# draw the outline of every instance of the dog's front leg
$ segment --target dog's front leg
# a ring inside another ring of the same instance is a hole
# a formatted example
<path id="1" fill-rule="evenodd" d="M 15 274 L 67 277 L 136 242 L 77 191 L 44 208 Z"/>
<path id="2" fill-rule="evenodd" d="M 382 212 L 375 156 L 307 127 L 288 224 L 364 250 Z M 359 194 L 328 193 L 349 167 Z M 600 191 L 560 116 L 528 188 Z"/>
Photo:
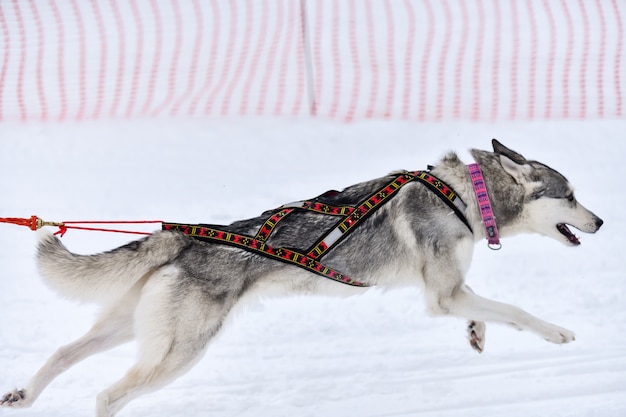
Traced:
<path id="1" fill-rule="evenodd" d="M 468 321 L 467 333 L 468 339 L 471 347 L 479 353 L 483 353 L 486 339 L 486 325 L 484 322 L 473 320 Z"/>
<path id="2" fill-rule="evenodd" d="M 483 353 L 486 340 L 486 325 L 484 322 L 475 320 L 469 320 L 467 328 L 467 336 L 471 347 L 479 353 Z M 469 291 L 473 292 L 469 286 L 465 286 Z"/>
<path id="3" fill-rule="evenodd" d="M 466 285 L 462 284 L 446 294 L 432 294 L 428 297 L 431 310 L 436 313 L 451 315 L 475 321 L 496 322 L 510 325 L 521 330 L 533 331 L 546 340 L 558 344 L 568 343 L 576 339 L 573 332 L 569 330 L 544 321 L 515 306 L 491 300 L 475 294 Z"/>

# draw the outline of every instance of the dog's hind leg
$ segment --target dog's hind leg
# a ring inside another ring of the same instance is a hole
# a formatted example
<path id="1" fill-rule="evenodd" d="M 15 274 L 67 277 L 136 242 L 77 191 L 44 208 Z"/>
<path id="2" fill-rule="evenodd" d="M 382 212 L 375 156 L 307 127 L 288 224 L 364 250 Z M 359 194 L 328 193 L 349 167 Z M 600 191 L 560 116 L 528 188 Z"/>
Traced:
<path id="1" fill-rule="evenodd" d="M 138 300 L 139 288 L 134 288 L 123 298 L 102 313 L 97 321 L 85 335 L 77 340 L 58 349 L 47 361 L 31 379 L 25 389 L 15 390 L 6 394 L 0 398 L 0 405 L 7 407 L 22 408 L 30 407 L 49 383 L 59 375 L 75 364 L 96 353 L 108 350 L 132 339 L 133 335 L 133 312 Z"/>
<path id="2" fill-rule="evenodd" d="M 138 361 L 121 380 L 99 394 L 97 400 L 97 417 L 112 417 L 128 403 L 141 395 L 157 390 L 188 371 L 201 357 L 210 339 L 218 332 L 230 306 L 226 299 L 214 300 L 190 279 L 184 276 L 175 267 L 166 267 L 159 273 L 155 274 L 146 285 L 136 312 L 136 335 L 139 345 Z"/>

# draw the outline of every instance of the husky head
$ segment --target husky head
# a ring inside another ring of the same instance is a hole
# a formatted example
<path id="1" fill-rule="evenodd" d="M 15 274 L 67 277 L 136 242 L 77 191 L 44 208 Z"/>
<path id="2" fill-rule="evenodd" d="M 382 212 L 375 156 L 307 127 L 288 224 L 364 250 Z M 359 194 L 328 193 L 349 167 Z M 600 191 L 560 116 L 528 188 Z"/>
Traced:
<path id="1" fill-rule="evenodd" d="M 603 223 L 601 219 L 583 206 L 576 200 L 572 186 L 563 175 L 544 164 L 528 160 L 518 153 L 506 147 L 495 139 L 492 141 L 494 153 L 472 149 L 472 154 L 481 167 L 484 175 L 499 230 L 503 236 L 523 232 L 537 233 L 557 240 L 567 245 L 576 246 L 580 244 L 578 237 L 570 230 L 570 225 L 585 233 L 595 233 Z"/>

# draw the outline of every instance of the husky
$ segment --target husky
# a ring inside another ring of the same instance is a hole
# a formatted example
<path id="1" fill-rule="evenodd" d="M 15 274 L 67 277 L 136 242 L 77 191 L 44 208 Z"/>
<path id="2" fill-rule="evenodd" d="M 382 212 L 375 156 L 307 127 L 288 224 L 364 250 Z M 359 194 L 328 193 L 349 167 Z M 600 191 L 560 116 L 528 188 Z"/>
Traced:
<path id="1" fill-rule="evenodd" d="M 56 237 L 48 233 L 41 236 L 37 256 L 38 267 L 47 284 L 61 294 L 82 301 L 102 304 L 102 312 L 94 325 L 83 337 L 57 350 L 23 389 L 14 390 L 0 398 L 3 407 L 30 407 L 53 379 L 73 365 L 89 356 L 135 339 L 139 346 L 138 361 L 121 380 L 97 395 L 96 412 L 97 417 L 113 417 L 131 400 L 162 387 L 187 371 L 199 360 L 211 339 L 219 332 L 230 312 L 247 297 L 271 294 L 309 294 L 348 295 L 361 293 L 367 289 L 347 285 L 321 277 L 307 270 L 232 246 L 198 240 L 179 231 L 163 230 L 108 252 L 89 256 L 70 253 Z M 551 343 L 562 344 L 575 340 L 574 332 L 542 320 L 517 307 L 476 295 L 464 281 L 471 260 L 474 244 L 486 238 L 479 204 L 468 169 L 455 153 L 449 152 L 430 172 L 453 190 L 465 204 L 463 211 L 464 222 L 428 188 L 416 181 L 408 184 L 343 240 L 325 255 L 324 264 L 372 286 L 384 287 L 416 286 L 421 288 L 429 314 L 461 317 L 468 320 L 467 334 L 471 347 L 479 352 L 484 350 L 486 322 L 501 323 L 532 332 Z M 500 235 L 504 237 L 526 232 L 547 236 L 569 246 L 578 246 L 581 242 L 569 227 L 588 233 L 597 232 L 604 222 L 575 199 L 572 186 L 565 177 L 545 164 L 528 159 L 493 139 L 493 152 L 473 149 L 471 154 L 481 169 Z M 338 222 L 333 216 L 310 212 L 300 212 L 278 225 L 266 243 L 276 246 L 309 247 L 318 236 Z M 341 204 L 354 204 L 386 184 L 391 177 L 385 177 L 351 186 L 331 197 Z M 235 222 L 225 228 L 238 233 L 254 235 L 268 216 Z"/>

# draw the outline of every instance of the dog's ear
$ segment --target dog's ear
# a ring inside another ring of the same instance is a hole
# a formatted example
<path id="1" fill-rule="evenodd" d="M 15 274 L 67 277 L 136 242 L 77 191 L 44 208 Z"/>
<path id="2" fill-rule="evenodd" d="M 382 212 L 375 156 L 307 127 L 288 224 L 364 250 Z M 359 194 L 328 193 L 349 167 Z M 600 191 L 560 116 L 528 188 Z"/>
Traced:
<path id="1" fill-rule="evenodd" d="M 496 139 L 492 139 L 492 145 L 495 153 L 501 155 L 505 156 L 511 160 L 519 164 L 523 164 L 523 163 L 527 162 L 526 158 L 520 154 L 508 148 L 502 144 Z"/>
<path id="2" fill-rule="evenodd" d="M 492 139 L 492 144 L 495 152 L 499 157 L 500 163 L 504 170 L 515 179 L 518 183 L 527 182 L 533 169 L 533 168 L 522 155 L 506 147 L 495 139 Z"/>

